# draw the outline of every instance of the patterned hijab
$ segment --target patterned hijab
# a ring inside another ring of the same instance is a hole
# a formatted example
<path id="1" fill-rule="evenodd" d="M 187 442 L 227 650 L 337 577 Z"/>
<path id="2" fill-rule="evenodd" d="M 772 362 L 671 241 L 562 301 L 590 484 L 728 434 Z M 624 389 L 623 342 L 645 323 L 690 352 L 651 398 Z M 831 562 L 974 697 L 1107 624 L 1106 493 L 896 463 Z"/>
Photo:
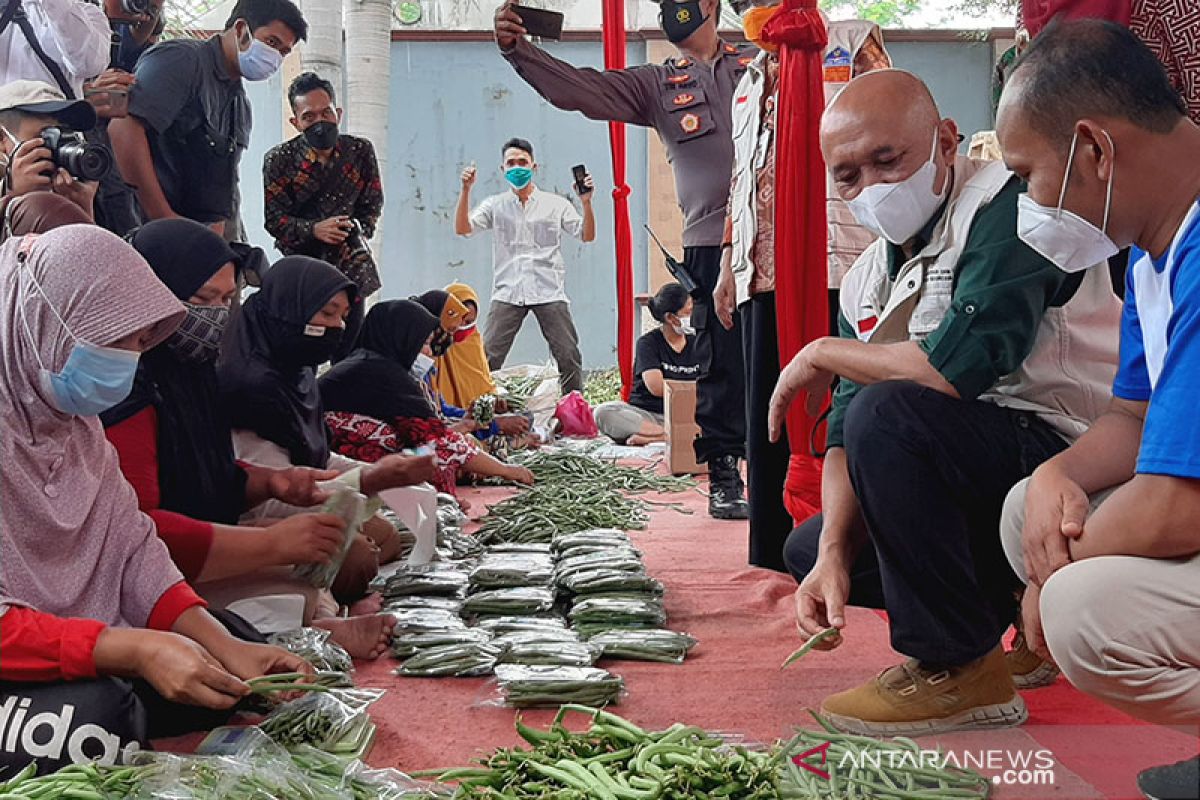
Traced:
<path id="1" fill-rule="evenodd" d="M 150 331 L 149 348 L 164 340 L 184 317 L 183 307 L 153 275 L 145 261 L 118 237 L 93 225 L 69 225 L 42 235 L 11 239 L 0 250 L 0 414 L 5 421 L 4 437 L 0 437 L 0 614 L 14 604 L 61 616 L 90 618 L 112 625 L 143 627 L 161 596 L 182 578 L 149 518 L 139 512 L 136 494 L 122 476 L 115 450 L 107 443 L 99 419 L 62 414 L 52 405 L 40 379 L 41 369 L 62 370 L 77 338 L 103 347 L 143 330 Z"/>

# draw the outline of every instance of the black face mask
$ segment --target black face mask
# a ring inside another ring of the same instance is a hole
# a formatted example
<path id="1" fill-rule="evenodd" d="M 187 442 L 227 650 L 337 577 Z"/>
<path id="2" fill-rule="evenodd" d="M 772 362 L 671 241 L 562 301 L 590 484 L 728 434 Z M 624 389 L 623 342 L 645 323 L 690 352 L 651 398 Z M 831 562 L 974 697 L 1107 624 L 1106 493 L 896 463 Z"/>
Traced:
<path id="1" fill-rule="evenodd" d="M 344 329 L 326 327 L 322 336 L 310 336 L 304 331 L 318 327 L 305 325 L 289 335 L 281 350 L 282 360 L 295 367 L 315 367 L 330 360 L 337 351 L 344 335 Z"/>
<path id="2" fill-rule="evenodd" d="M 702 13 L 700 0 L 690 0 L 686 2 L 678 3 L 673 0 L 662 0 L 660 8 L 660 24 L 670 42 L 678 44 L 686 40 L 699 30 L 707 22 L 708 17 Z"/>
<path id="3" fill-rule="evenodd" d="M 302 134 L 310 146 L 318 150 L 329 150 L 336 146 L 339 134 L 338 123 L 322 121 L 309 126 Z"/>

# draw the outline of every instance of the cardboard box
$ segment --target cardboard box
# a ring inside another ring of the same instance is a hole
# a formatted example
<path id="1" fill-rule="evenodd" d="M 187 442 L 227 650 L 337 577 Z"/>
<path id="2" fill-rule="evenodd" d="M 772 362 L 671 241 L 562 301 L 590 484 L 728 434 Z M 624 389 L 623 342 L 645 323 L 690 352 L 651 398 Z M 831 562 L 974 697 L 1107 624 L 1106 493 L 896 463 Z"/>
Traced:
<path id="1" fill-rule="evenodd" d="M 673 475 L 707 474 L 707 465 L 696 463 L 693 445 L 694 440 L 700 436 L 700 430 L 695 420 L 697 389 L 696 383 L 666 380 L 664 384 L 664 398 L 665 426 L 668 434 L 667 455 L 669 469 Z"/>

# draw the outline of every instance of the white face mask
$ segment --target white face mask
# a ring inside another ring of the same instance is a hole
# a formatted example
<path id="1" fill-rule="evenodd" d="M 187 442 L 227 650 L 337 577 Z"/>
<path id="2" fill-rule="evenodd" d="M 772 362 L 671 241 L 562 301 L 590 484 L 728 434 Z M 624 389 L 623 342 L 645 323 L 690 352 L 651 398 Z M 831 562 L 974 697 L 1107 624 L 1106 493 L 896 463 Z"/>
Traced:
<path id="1" fill-rule="evenodd" d="M 697 332 L 691 324 L 690 316 L 682 316 L 678 318 L 678 324 L 673 326 L 676 332 L 680 335 L 693 335 Z"/>
<path id="2" fill-rule="evenodd" d="M 435 360 L 424 353 L 418 353 L 411 370 L 412 375 L 420 381 L 423 380 L 430 371 L 435 365 Z"/>
<path id="3" fill-rule="evenodd" d="M 860 224 L 896 245 L 906 243 L 927 224 L 943 201 L 950 183 L 948 174 L 941 193 L 934 192 L 937 170 L 934 159 L 940 139 L 940 132 L 936 130 L 929 159 L 912 176 L 898 183 L 881 183 L 866 187 L 854 198 L 846 203 Z"/>
<path id="4" fill-rule="evenodd" d="M 242 77 L 250 81 L 261 81 L 269 79 L 277 72 L 283 60 L 282 54 L 268 45 L 254 37 L 251 31 L 250 45 L 246 50 L 242 50 L 239 43 L 238 62 Z"/>
<path id="5" fill-rule="evenodd" d="M 1076 273 L 1105 262 L 1121 250 L 1106 233 L 1111 207 L 1115 169 L 1110 169 L 1102 228 L 1097 228 L 1094 224 L 1063 207 L 1078 140 L 1077 132 L 1072 141 L 1057 208 L 1051 208 L 1037 204 L 1026 192 L 1018 197 L 1018 238 L 1065 273 Z M 1106 130 L 1104 134 L 1115 152 L 1115 145 Z"/>

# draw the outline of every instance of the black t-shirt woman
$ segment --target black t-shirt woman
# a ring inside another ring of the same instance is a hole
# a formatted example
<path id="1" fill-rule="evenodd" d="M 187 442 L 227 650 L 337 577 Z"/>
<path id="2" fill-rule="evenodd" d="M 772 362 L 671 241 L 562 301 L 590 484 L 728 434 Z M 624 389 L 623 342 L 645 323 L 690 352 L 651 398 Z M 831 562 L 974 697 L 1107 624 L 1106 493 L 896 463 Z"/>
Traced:
<path id="1" fill-rule="evenodd" d="M 637 345 L 635 363 L 635 381 L 628 403 L 617 401 L 603 404 L 595 409 L 596 423 L 601 432 L 618 442 L 634 446 L 666 441 L 663 398 L 666 381 L 695 381 L 699 373 L 699 361 L 695 349 L 695 335 L 688 322 L 693 302 L 682 286 L 675 282 L 663 286 L 649 302 L 650 315 L 661 325 L 640 338 Z"/>

